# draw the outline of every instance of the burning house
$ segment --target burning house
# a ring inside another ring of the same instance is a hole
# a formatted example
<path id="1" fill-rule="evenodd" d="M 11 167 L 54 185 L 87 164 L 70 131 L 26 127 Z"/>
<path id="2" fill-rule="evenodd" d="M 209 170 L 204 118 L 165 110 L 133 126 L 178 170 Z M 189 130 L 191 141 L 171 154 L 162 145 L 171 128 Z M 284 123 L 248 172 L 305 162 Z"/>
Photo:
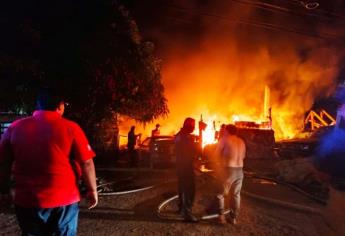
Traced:
<path id="1" fill-rule="evenodd" d="M 234 123 L 241 131 L 242 135 L 250 145 L 249 152 L 264 157 L 275 140 L 291 138 L 304 128 L 304 121 L 306 113 L 317 99 L 331 96 L 337 87 L 343 66 L 344 48 L 339 40 L 343 38 L 343 28 L 345 23 L 342 17 L 324 13 L 338 10 L 336 2 L 317 1 L 317 7 L 295 1 L 215 1 L 178 0 L 170 2 L 169 6 L 152 1 L 147 2 L 148 6 L 143 16 L 138 12 L 136 17 L 141 23 L 143 34 L 157 43 L 159 54 L 162 59 L 162 78 L 170 112 L 168 118 L 155 121 L 161 124 L 161 134 L 172 135 L 177 133 L 185 117 L 194 117 L 197 121 L 201 114 L 207 126 L 203 132 L 202 142 L 204 146 L 215 143 L 215 133 L 223 123 Z M 153 126 L 136 124 L 138 132 L 148 135 Z M 132 122 L 124 122 L 120 128 L 120 134 L 125 136 Z M 198 136 L 198 129 L 194 132 Z"/>

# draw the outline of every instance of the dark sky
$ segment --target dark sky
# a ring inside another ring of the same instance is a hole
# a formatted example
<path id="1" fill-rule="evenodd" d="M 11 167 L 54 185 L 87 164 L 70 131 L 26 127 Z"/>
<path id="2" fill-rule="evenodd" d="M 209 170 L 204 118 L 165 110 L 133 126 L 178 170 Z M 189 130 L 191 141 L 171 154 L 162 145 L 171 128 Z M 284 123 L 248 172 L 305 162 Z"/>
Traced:
<path id="1" fill-rule="evenodd" d="M 283 0 L 230 0 L 228 1 L 220 0 L 147 0 L 143 1 L 137 0 L 128 0 L 126 2 L 138 24 L 145 38 L 152 40 L 163 50 L 176 40 L 181 40 L 188 47 L 192 45 L 197 46 L 199 40 L 204 34 L 208 33 L 209 29 L 216 26 L 223 26 L 224 30 L 236 26 L 237 30 L 251 34 L 257 33 L 270 35 L 279 33 L 287 37 L 303 36 L 318 39 L 320 38 L 332 41 L 334 39 L 338 40 L 342 37 L 339 29 L 345 25 L 345 1 L 341 0 L 335 0 L 329 1 L 325 0 L 313 1 Z M 250 11 L 250 14 L 243 14 L 243 11 Z M 312 4 L 319 4 L 315 9 L 309 9 L 316 6 Z"/>

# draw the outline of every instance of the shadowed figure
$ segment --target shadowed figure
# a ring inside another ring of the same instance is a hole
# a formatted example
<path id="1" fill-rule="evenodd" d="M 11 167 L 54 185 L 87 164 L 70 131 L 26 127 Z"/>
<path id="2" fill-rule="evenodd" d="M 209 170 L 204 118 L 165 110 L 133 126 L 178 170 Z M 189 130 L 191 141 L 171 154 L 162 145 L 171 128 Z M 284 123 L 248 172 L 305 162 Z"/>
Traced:
<path id="1" fill-rule="evenodd" d="M 160 124 L 156 124 L 155 129 L 154 128 L 151 132 L 151 137 L 155 137 L 160 135 Z"/>
<path id="2" fill-rule="evenodd" d="M 194 172 L 193 163 L 197 155 L 197 146 L 195 145 L 194 138 L 191 134 L 195 128 L 195 120 L 191 118 L 186 118 L 184 122 L 183 126 L 176 136 L 175 141 L 176 158 L 176 162 L 178 181 L 179 208 L 179 213 L 181 213 L 186 221 L 193 222 L 197 222 L 197 218 L 192 214 L 192 207 L 194 202 L 195 192 L 195 187 Z"/>
<path id="3" fill-rule="evenodd" d="M 138 137 L 142 136 L 140 135 L 142 134 L 135 134 L 135 126 L 131 126 L 131 128 L 129 132 L 128 133 L 128 140 L 127 144 L 128 152 L 130 159 L 130 165 L 133 166 L 137 166 L 138 157 L 136 149 L 135 149 L 137 142 Z"/>

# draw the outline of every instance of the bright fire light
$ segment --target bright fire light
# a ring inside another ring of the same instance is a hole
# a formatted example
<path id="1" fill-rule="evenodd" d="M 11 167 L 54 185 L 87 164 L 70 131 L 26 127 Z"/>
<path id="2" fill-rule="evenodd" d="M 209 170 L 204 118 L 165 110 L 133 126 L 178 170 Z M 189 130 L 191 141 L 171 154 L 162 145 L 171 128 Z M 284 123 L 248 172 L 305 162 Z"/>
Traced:
<path id="1" fill-rule="evenodd" d="M 233 115 L 232 118 L 233 123 L 238 122 L 236 121 L 240 121 L 240 117 L 237 115 Z"/>
<path id="2" fill-rule="evenodd" d="M 254 33 L 250 30 L 244 30 L 243 26 L 219 21 L 215 24 L 214 20 L 202 19 L 203 27 L 199 37 L 185 37 L 174 31 L 161 32 L 156 34 L 165 46 L 163 51 L 164 59 L 162 63 L 162 80 L 170 112 L 167 119 L 162 118 L 151 124 L 138 128 L 137 132 L 149 135 L 156 122 L 161 124 L 161 134 L 174 135 L 179 131 L 186 117 L 192 117 L 198 122 L 201 113 L 208 126 L 204 133 L 204 144 L 208 142 L 214 142 L 214 134 L 213 121 L 216 121 L 216 130 L 218 131 L 222 122 L 226 124 L 239 122 L 241 127 L 248 122 L 252 122 L 261 124 L 260 128 L 273 127 L 275 140 L 292 138 L 302 130 L 306 112 L 310 110 L 316 99 L 330 97 L 337 85 L 345 50 L 337 45 L 333 45 L 326 41 L 295 34 L 286 35 L 268 31 L 255 30 L 255 37 L 251 37 Z M 235 8 L 230 4 L 224 4 L 232 1 L 220 1 L 221 11 L 244 19 L 250 19 L 258 13 L 251 7 Z M 137 123 L 133 122 L 120 127 L 120 134 L 126 135 L 131 125 Z M 286 20 L 277 15 L 279 21 Z M 170 40 L 172 36 L 177 36 L 175 40 Z M 292 19 L 286 18 L 290 25 Z M 258 123 L 259 120 L 267 123 Z M 313 28 L 318 31 L 323 29 Z M 266 118 L 271 115 L 271 119 Z"/>
<path id="3" fill-rule="evenodd" d="M 203 136 L 202 147 L 203 147 L 208 144 L 216 143 L 217 141 L 215 137 L 215 133 L 216 131 L 214 126 L 215 126 L 213 121 L 211 120 L 207 120 L 206 122 L 204 121 L 207 125 L 206 129 L 204 130 L 202 134 Z"/>
<path id="4" fill-rule="evenodd" d="M 268 126 L 268 121 L 266 120 L 262 120 L 258 119 L 256 120 L 248 116 L 244 115 L 233 115 L 231 119 L 227 121 L 225 120 L 221 121 L 217 120 L 218 116 L 213 116 L 212 119 L 203 120 L 207 125 L 206 129 L 202 132 L 202 147 L 205 147 L 206 145 L 215 143 L 218 141 L 216 137 L 216 132 L 219 132 L 221 124 L 236 124 L 236 122 L 250 122 L 258 126 L 254 127 L 250 127 L 253 128 L 264 129 L 268 129 L 272 128 Z M 199 131 L 197 126 L 194 132 L 195 135 L 199 135 Z"/>

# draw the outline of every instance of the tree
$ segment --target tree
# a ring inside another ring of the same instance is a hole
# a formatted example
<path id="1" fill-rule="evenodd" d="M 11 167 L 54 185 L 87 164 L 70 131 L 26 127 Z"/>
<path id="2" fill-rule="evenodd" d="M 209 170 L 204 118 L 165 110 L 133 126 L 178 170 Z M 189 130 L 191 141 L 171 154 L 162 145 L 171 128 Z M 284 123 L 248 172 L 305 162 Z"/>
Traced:
<path id="1" fill-rule="evenodd" d="M 50 1 L 37 0 L 35 1 L 12 1 L 4 6 L 1 23 L 4 37 L 0 37 L 0 109 L 14 110 L 23 109 L 30 112 L 33 108 L 33 98 L 37 88 L 43 85 L 57 87 L 63 91 L 71 105 L 68 112 L 71 117 L 79 122 L 91 133 L 95 124 L 102 121 L 111 119 L 117 114 L 126 115 L 141 122 L 150 122 L 157 118 L 169 114 L 160 75 L 160 60 L 154 56 L 154 44 L 142 40 L 136 23 L 127 10 L 118 1 L 104 0 L 68 1 L 70 0 Z"/>

